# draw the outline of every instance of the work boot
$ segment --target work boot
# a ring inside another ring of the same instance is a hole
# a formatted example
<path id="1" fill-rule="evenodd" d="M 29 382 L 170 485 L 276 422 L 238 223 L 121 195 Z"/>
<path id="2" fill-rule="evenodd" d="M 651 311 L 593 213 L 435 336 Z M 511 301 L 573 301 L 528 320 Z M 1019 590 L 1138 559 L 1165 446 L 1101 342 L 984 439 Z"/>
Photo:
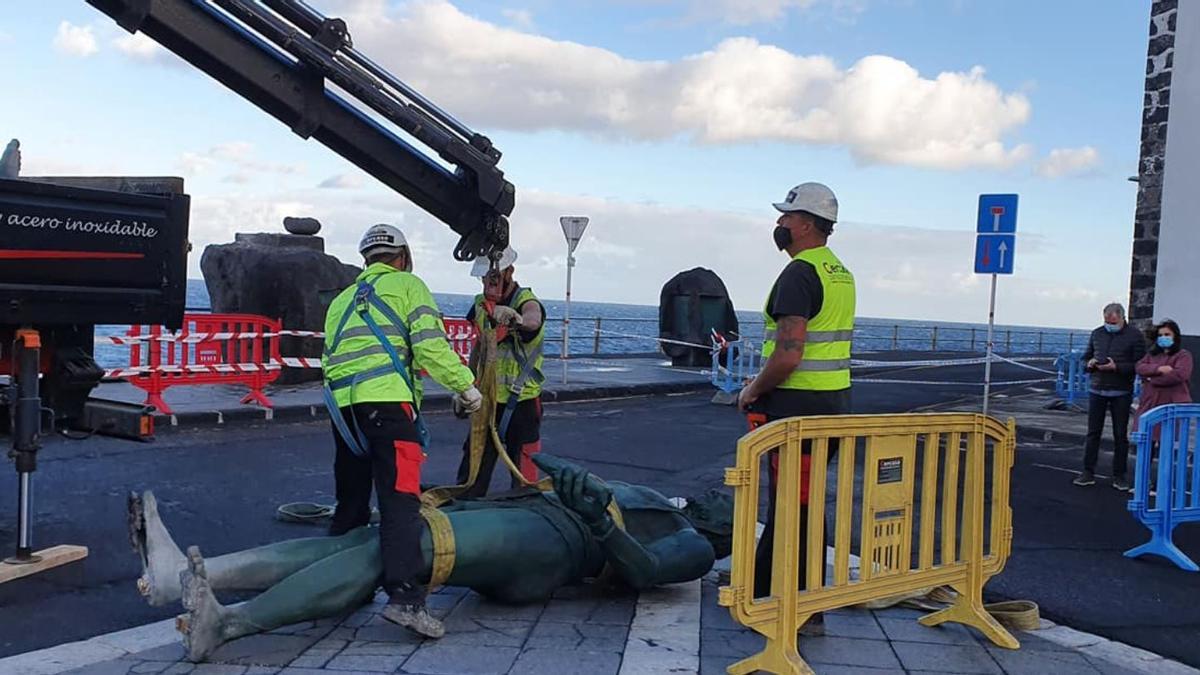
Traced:
<path id="1" fill-rule="evenodd" d="M 1132 487 L 1128 480 L 1125 476 L 1114 476 L 1111 482 L 1113 488 L 1119 491 L 1128 492 L 1132 490 Z"/>
<path id="2" fill-rule="evenodd" d="M 825 635 L 825 627 L 823 613 L 817 613 L 810 617 L 800 629 L 799 634 L 804 637 L 821 637 Z"/>
<path id="3" fill-rule="evenodd" d="M 1093 471 L 1085 469 L 1073 482 L 1074 485 L 1079 486 L 1091 486 L 1095 484 L 1095 477 Z"/>
<path id="4" fill-rule="evenodd" d="M 422 636 L 435 639 L 443 637 L 445 630 L 442 623 L 430 615 L 425 605 L 390 603 L 384 607 L 382 614 L 385 619 L 410 630 Z"/>

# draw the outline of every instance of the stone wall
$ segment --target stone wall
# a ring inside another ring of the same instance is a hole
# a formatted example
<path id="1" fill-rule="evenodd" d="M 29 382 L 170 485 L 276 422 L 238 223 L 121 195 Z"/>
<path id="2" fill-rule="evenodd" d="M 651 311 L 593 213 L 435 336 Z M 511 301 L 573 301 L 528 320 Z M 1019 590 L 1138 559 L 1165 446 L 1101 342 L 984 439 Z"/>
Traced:
<path id="1" fill-rule="evenodd" d="M 1163 174 L 1166 147 L 1178 0 L 1154 0 L 1151 9 L 1139 170 L 1139 186 L 1136 205 L 1130 292 L 1130 318 L 1136 325 L 1147 326 L 1153 320 L 1158 252 L 1158 242 L 1161 217 Z"/>

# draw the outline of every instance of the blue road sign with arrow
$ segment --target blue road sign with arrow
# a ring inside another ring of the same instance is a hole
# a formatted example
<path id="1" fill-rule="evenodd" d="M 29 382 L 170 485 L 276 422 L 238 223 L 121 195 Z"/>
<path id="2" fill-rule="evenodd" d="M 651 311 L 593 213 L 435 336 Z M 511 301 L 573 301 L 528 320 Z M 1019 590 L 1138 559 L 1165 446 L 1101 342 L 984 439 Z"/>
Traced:
<path id="1" fill-rule="evenodd" d="M 1008 275 L 1013 273 L 1013 262 L 1015 246 L 1015 235 L 1010 234 L 982 235 L 977 236 L 977 243 L 975 255 L 975 272 L 979 274 L 1004 274 Z"/>
<path id="2" fill-rule="evenodd" d="M 975 255 L 975 272 L 979 274 L 1012 274 L 1014 268 L 1015 238 L 1018 198 L 1017 194 L 982 194 L 979 198 L 979 207 L 977 221 L 977 239 Z"/>

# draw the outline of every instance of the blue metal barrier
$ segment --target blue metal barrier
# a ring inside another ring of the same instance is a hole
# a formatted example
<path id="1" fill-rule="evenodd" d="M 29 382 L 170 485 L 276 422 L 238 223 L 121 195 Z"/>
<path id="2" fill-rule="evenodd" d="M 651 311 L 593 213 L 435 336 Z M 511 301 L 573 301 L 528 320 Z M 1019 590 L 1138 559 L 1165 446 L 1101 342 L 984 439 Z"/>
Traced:
<path id="1" fill-rule="evenodd" d="M 1087 398 L 1089 391 L 1090 376 L 1085 369 L 1083 359 L 1083 350 L 1077 349 L 1059 355 L 1055 361 L 1055 365 L 1057 373 L 1055 387 L 1056 395 L 1065 402 L 1069 404 L 1074 404 Z"/>
<path id="2" fill-rule="evenodd" d="M 1076 349 L 1059 355 L 1055 360 L 1056 376 L 1055 389 L 1057 397 L 1069 404 L 1085 402 L 1089 396 L 1090 388 L 1090 373 L 1087 372 L 1083 358 L 1084 349 Z M 1135 376 L 1133 396 L 1135 401 L 1139 398 L 1141 387 L 1141 378 Z"/>
<path id="3" fill-rule="evenodd" d="M 1200 522 L 1200 460 L 1197 456 L 1200 432 L 1200 404 L 1171 404 L 1155 408 L 1141 415 L 1138 432 L 1131 436 L 1137 444 L 1136 472 L 1133 498 L 1127 505 L 1136 518 L 1151 530 L 1151 539 L 1148 543 L 1125 552 L 1124 556 L 1133 558 L 1148 554 L 1162 556 L 1186 571 L 1198 572 L 1200 568 L 1173 543 L 1173 530 L 1181 523 Z M 1151 476 L 1152 448 L 1156 434 L 1159 438 L 1159 458 L 1156 476 Z M 1151 495 L 1152 484 L 1157 494 Z"/>
<path id="4" fill-rule="evenodd" d="M 730 393 L 740 390 L 748 380 L 754 377 L 758 371 L 758 352 L 753 348 L 744 348 L 742 340 L 719 343 L 714 340 L 712 352 L 712 359 L 711 380 L 714 386 L 726 393 Z M 726 355 L 726 366 L 722 368 L 720 363 L 723 348 Z"/>

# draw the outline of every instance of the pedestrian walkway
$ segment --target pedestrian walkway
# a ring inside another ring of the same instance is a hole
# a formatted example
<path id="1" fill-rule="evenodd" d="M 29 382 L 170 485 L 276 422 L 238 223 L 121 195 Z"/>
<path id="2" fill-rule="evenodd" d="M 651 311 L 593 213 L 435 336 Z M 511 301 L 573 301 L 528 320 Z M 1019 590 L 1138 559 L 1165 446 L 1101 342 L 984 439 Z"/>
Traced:
<path id="1" fill-rule="evenodd" d="M 844 609 L 825 614 L 825 637 L 803 637 L 798 641 L 801 655 L 819 675 L 883 675 L 926 672 L 991 675 L 1121 675 L 1137 673 L 1163 675 L 1196 674 L 1200 671 L 1141 650 L 1043 621 L 1043 630 L 1031 632 L 1014 632 L 1022 647 L 1015 651 L 997 647 L 980 633 L 955 623 L 932 628 L 920 625 L 916 620 L 927 612 L 915 609 L 891 608 L 884 610 Z M 759 652 L 763 638 L 733 622 L 727 609 L 716 606 L 717 586 L 714 580 L 704 581 L 701 650 L 701 675 L 724 674 L 727 666 Z"/>
<path id="2" fill-rule="evenodd" d="M 711 389 L 709 373 L 702 369 L 674 368 L 664 357 L 646 356 L 628 356 L 608 358 L 570 358 L 567 363 L 565 383 L 563 361 L 547 357 L 544 369 L 546 379 L 543 389 L 543 400 L 561 401 L 686 392 Z M 274 404 L 273 411 L 239 403 L 247 390 L 243 387 L 224 385 L 199 385 L 168 388 L 164 396 L 176 414 L 158 416 L 157 429 L 204 424 L 220 424 L 238 421 L 278 420 L 325 416 L 325 409 L 319 382 L 301 384 L 271 386 L 265 391 Z M 126 382 L 105 382 L 92 393 L 95 398 L 142 404 L 146 393 Z M 449 408 L 450 393 L 431 380 L 425 379 L 425 408 Z"/>
<path id="3" fill-rule="evenodd" d="M 465 589 L 443 588 L 429 597 L 430 610 L 445 621 L 447 633 L 440 641 L 423 640 L 381 618 L 384 596 L 348 616 L 298 624 L 226 644 L 205 664 L 186 663 L 180 640 L 169 621 L 0 660 L 0 675 L 126 675 L 152 673 L 211 675 L 289 675 L 406 673 L 416 675 L 627 675 L 675 674 L 720 675 L 728 665 L 761 650 L 763 638 L 733 622 L 727 609 L 717 606 L 718 571 L 700 581 L 646 592 L 639 596 L 588 585 L 564 588 L 543 605 L 512 606 L 493 603 Z M 877 675 L 932 672 L 967 675 L 1199 675 L 1200 671 L 1144 651 L 1044 621 L 1041 631 L 1017 633 L 1022 649 L 1014 651 L 998 648 L 976 631 L 955 624 L 932 628 L 918 625 L 919 609 L 892 608 L 881 610 L 848 609 L 827 613 L 825 637 L 800 637 L 802 657 L 821 675 Z"/>

